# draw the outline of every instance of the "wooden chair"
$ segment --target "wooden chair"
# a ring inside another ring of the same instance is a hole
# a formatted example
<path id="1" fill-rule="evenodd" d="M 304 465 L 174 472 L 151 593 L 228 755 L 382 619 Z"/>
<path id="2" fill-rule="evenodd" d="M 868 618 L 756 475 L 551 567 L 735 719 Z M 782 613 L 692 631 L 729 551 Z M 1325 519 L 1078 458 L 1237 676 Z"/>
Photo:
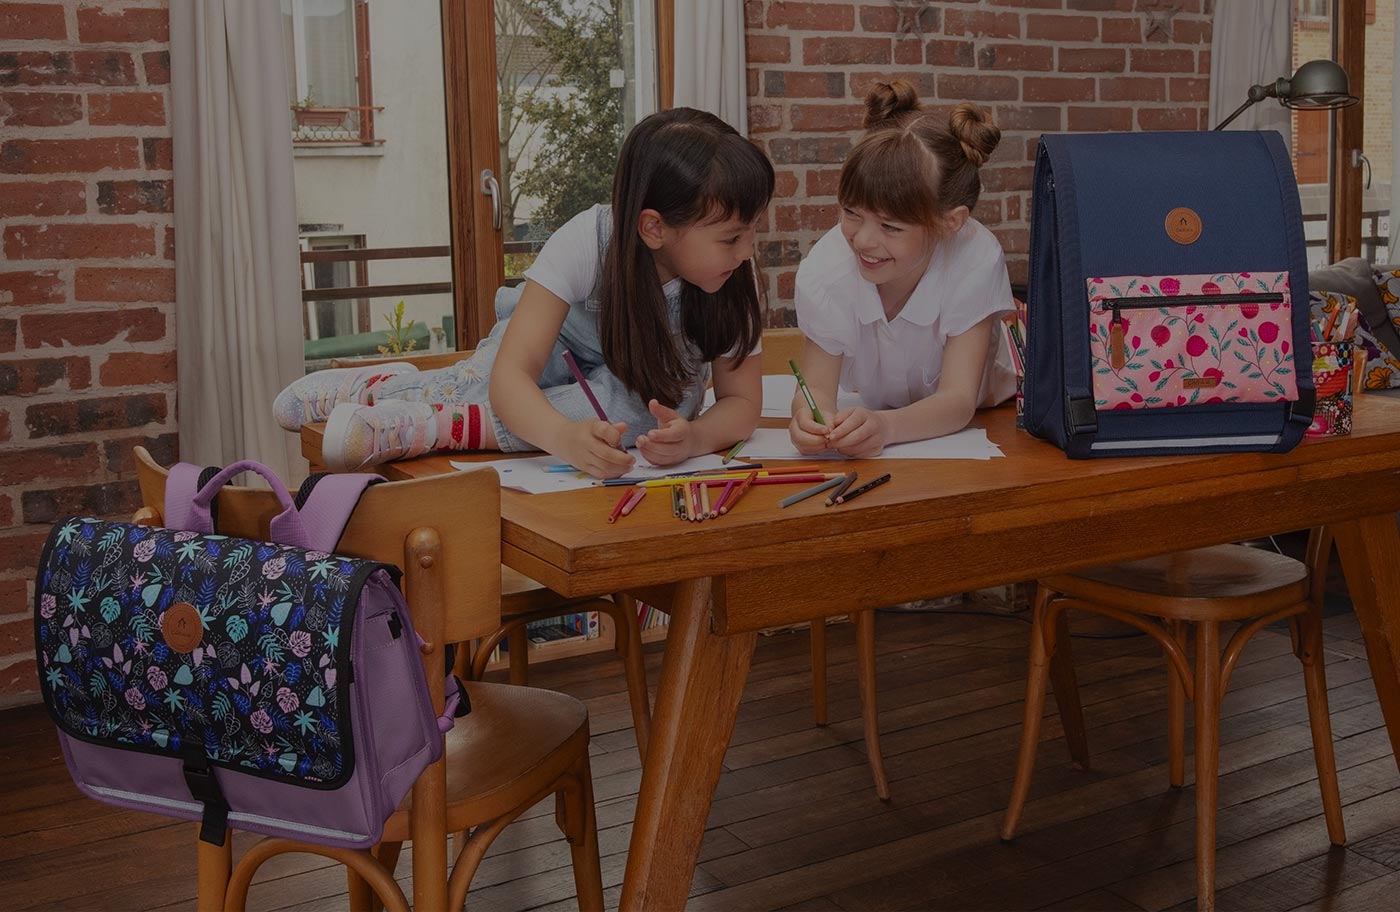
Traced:
<path id="1" fill-rule="evenodd" d="M 473 710 L 446 736 L 444 756 L 421 774 L 408 797 L 386 823 L 382 842 L 372 850 L 335 849 L 276 838 L 261 838 L 232 866 L 232 838 L 221 847 L 199 842 L 199 909 L 243 910 L 251 878 L 262 863 L 277 854 L 302 851 L 334 859 L 347 865 L 351 908 L 409 909 L 392 873 L 403 841 L 413 840 L 413 906 L 420 909 L 461 909 L 480 859 L 504 827 L 543 798 L 556 794 L 556 819 L 570 844 L 580 908 L 601 911 L 603 900 L 589 757 L 587 709 L 574 698 L 547 691 L 475 682 L 466 684 Z M 423 661 L 436 711 L 443 711 L 446 643 L 487 635 L 499 624 L 499 486 L 492 472 L 456 474 L 373 486 L 366 491 L 342 537 L 337 553 L 391 563 L 403 569 L 403 586 L 417 632 L 424 640 Z M 265 541 L 269 520 L 282 509 L 270 491 L 228 486 L 218 496 L 219 532 Z M 167 475 L 140 446 L 135 451 L 143 504 L 134 521 L 159 525 Z M 458 856 L 448 871 L 447 834 L 458 833 Z"/>
<path id="2" fill-rule="evenodd" d="M 1332 536 L 1322 527 L 1311 533 L 1304 563 L 1270 551 L 1239 545 L 1223 545 L 1154 557 L 1041 580 L 1035 600 L 1025 712 L 1016 774 L 1000 837 L 1011 840 L 1028 794 L 1038 741 L 1050 658 L 1067 639 L 1066 610 L 1094 612 L 1127 623 L 1157 640 L 1164 650 L 1168 676 L 1168 767 L 1171 786 L 1184 785 L 1184 706 L 1187 699 L 1194 702 L 1196 795 L 1196 858 L 1198 906 L 1204 910 L 1213 909 L 1220 702 L 1245 643 L 1264 626 L 1287 618 L 1295 654 L 1302 662 L 1315 760 L 1330 841 L 1337 846 L 1345 842 L 1328 709 L 1322 642 L 1321 609 Z M 1060 710 L 1078 718 L 1079 708 L 1072 681 L 1056 688 L 1057 698 L 1069 698 Z M 1221 652 L 1219 627 L 1229 621 L 1239 625 Z M 1194 625 L 1195 653 L 1193 670 L 1187 651 L 1187 625 Z"/>

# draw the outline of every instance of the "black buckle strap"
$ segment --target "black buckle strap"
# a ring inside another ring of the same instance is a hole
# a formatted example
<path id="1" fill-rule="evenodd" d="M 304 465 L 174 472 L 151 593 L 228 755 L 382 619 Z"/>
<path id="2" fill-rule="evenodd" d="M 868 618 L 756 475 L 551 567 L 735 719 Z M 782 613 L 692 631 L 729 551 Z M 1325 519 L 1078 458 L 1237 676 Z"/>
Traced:
<path id="1" fill-rule="evenodd" d="M 1090 398 L 1067 398 L 1067 429 L 1071 437 L 1097 433 L 1097 416 L 1094 399 Z"/>
<path id="2" fill-rule="evenodd" d="M 227 836 L 229 807 L 223 795 L 207 756 L 202 752 L 187 754 L 184 760 L 183 771 L 185 782 L 193 798 L 202 803 L 204 808 L 199 839 L 217 846 L 224 846 Z"/>
<path id="3" fill-rule="evenodd" d="M 457 687 L 457 691 L 459 695 L 459 701 L 454 712 L 454 718 L 460 718 L 466 716 L 471 713 L 472 709 L 469 694 L 462 680 L 454 674 L 451 676 Z"/>

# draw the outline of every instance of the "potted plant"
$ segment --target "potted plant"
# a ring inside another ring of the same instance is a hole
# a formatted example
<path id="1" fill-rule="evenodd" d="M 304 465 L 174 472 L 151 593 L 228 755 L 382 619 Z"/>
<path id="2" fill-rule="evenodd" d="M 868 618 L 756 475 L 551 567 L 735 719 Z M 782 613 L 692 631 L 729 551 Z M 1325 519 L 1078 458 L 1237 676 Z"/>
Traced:
<path id="1" fill-rule="evenodd" d="M 296 101 L 291 107 L 294 113 L 297 128 L 326 128 L 337 129 L 343 127 L 349 112 L 348 107 L 329 107 L 318 105 L 313 89 L 309 88 L 306 96 Z"/>

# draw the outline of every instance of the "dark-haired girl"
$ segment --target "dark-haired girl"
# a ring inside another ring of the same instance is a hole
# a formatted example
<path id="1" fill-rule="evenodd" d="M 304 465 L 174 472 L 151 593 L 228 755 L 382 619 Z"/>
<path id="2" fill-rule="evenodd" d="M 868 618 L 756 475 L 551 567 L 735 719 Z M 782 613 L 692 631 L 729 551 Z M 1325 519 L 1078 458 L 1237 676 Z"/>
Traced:
<path id="1" fill-rule="evenodd" d="M 274 404 L 279 421 L 290 430 L 310 421 L 328 420 L 322 453 L 331 468 L 353 469 L 442 449 L 543 450 L 599 478 L 622 476 L 635 460 L 618 446 L 634 444 L 651 464 L 670 465 L 746 438 L 756 425 L 761 406 L 761 371 L 757 352 L 761 328 L 760 302 L 752 261 L 755 227 L 773 192 L 774 172 L 764 154 L 717 117 L 697 110 L 676 107 L 637 123 L 622 146 L 610 206 L 598 205 L 574 217 L 551 236 L 526 274 L 523 290 L 501 289 L 496 300 L 498 323 L 471 357 L 452 367 L 422 373 L 405 364 L 316 372 L 288 386 Z M 562 358 L 565 349 L 572 353 L 609 420 L 601 421 Z M 717 404 L 697 415 L 712 370 Z"/>

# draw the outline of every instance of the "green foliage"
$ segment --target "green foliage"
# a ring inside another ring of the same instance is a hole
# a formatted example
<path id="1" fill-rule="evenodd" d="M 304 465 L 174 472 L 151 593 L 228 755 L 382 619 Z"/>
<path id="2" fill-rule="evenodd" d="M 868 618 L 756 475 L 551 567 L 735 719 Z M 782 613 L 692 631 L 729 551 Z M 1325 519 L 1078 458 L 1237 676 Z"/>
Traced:
<path id="1" fill-rule="evenodd" d="M 387 339 L 387 345 L 381 345 L 377 347 L 381 354 L 398 356 L 412 351 L 416 345 L 417 340 L 407 338 L 416 322 L 410 319 L 405 326 L 403 319 L 405 304 L 401 299 L 392 312 L 383 316 L 389 327 Z"/>

